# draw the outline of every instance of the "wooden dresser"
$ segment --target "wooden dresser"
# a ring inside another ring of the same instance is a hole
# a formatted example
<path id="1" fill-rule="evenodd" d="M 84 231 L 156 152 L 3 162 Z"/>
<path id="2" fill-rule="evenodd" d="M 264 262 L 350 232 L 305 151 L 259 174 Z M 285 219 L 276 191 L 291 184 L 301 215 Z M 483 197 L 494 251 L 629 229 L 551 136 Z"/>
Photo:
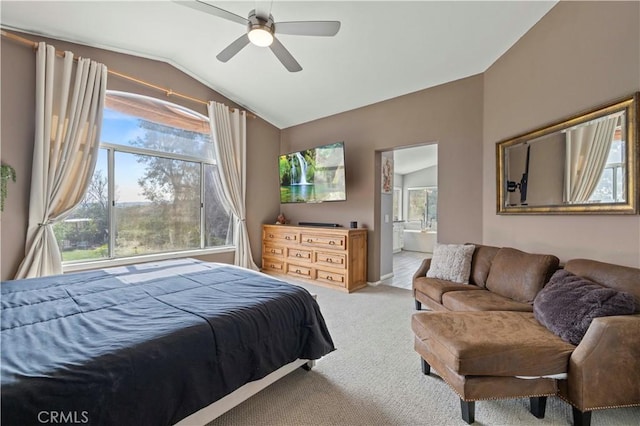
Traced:
<path id="1" fill-rule="evenodd" d="M 348 292 L 352 292 L 366 286 L 367 266 L 367 229 L 356 229 L 313 227 L 286 225 L 263 225 L 262 246 L 262 271 L 266 273 L 287 275 L 298 279 L 302 279 L 320 285 Z"/>

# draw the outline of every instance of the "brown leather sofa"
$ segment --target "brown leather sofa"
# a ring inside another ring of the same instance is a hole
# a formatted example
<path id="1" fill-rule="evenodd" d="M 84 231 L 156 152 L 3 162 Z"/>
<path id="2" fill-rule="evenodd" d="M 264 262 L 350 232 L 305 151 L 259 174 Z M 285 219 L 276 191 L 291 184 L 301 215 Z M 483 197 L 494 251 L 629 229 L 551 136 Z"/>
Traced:
<path id="1" fill-rule="evenodd" d="M 414 347 L 421 357 L 423 374 L 429 374 L 432 367 L 438 374 L 460 397 L 463 419 L 468 423 L 474 423 L 474 402 L 478 400 L 529 397 L 531 401 L 531 412 L 538 418 L 544 417 L 547 396 L 559 396 L 573 406 L 574 425 L 590 425 L 591 410 L 640 405 L 640 295 L 640 269 L 582 259 L 568 261 L 564 269 L 604 286 L 631 293 L 635 298 L 636 314 L 595 318 L 591 323 L 585 336 L 577 346 L 565 342 L 538 322 L 532 312 L 521 310 L 502 310 L 468 309 L 455 311 L 444 296 L 457 290 L 443 291 L 439 311 L 422 311 L 413 315 L 412 326 L 415 336 Z M 414 288 L 416 302 L 421 301 L 431 307 L 433 293 L 419 283 Z M 479 274 L 487 259 L 480 250 L 475 272 Z M 480 285 L 477 275 L 472 285 Z"/>
<path id="2" fill-rule="evenodd" d="M 531 312 L 534 298 L 558 267 L 560 261 L 556 256 L 544 254 L 533 254 L 507 247 L 501 248 L 492 246 L 476 245 L 472 258 L 469 284 L 462 284 L 440 279 L 425 277 L 431 263 L 431 259 L 425 259 L 413 277 L 413 287 L 416 309 L 421 309 L 423 303 L 431 311 L 514 311 Z"/>

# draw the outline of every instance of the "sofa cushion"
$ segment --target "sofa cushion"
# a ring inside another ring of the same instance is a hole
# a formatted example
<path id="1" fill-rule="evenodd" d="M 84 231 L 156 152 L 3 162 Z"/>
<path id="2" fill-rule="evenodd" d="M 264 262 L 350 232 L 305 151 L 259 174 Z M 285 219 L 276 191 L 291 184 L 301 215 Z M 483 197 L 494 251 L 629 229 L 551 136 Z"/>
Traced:
<path id="1" fill-rule="evenodd" d="M 587 331 L 593 319 L 597 317 L 634 314 L 635 308 L 635 301 L 633 295 L 600 285 L 565 270 L 558 270 L 552 277 L 547 285 L 540 292 L 534 300 L 534 314 L 536 319 L 551 331 L 567 342 L 578 345 Z"/>
<path id="2" fill-rule="evenodd" d="M 421 312 L 412 315 L 412 329 L 417 339 L 423 340 L 433 354 L 452 370 L 461 375 L 518 376 L 541 376 L 566 373 L 569 358 L 575 347 L 556 336 L 535 320 L 532 312 Z"/>
<path id="3" fill-rule="evenodd" d="M 532 303 L 535 297 L 558 267 L 560 261 L 555 255 L 531 254 L 512 248 L 504 247 L 499 249 L 494 258 L 487 279 L 486 288 L 500 295 L 525 303 Z"/>
<path id="4" fill-rule="evenodd" d="M 449 310 L 454 311 L 511 311 L 530 312 L 534 309 L 531 304 L 519 302 L 514 300 L 475 286 L 468 286 L 477 288 L 481 290 L 472 292 L 468 291 L 450 291 L 442 295 L 442 305 Z"/>
<path id="5" fill-rule="evenodd" d="M 475 247 L 474 245 L 448 244 L 436 244 L 434 250 L 430 268 L 427 272 L 426 276 L 430 278 L 436 278 L 451 281 L 457 283 L 468 284 L 471 267 L 471 260 Z"/>
<path id="6" fill-rule="evenodd" d="M 483 288 L 486 286 L 486 282 L 493 259 L 498 251 L 499 247 L 480 245 L 475 245 L 476 247 L 472 258 L 471 271 L 469 282 Z"/>
<path id="7" fill-rule="evenodd" d="M 433 300 L 439 303 L 442 303 L 442 294 L 452 291 L 481 290 L 480 287 L 473 285 L 455 283 L 451 281 L 434 278 L 421 277 L 414 279 L 413 284 L 415 290 L 424 294 Z"/>

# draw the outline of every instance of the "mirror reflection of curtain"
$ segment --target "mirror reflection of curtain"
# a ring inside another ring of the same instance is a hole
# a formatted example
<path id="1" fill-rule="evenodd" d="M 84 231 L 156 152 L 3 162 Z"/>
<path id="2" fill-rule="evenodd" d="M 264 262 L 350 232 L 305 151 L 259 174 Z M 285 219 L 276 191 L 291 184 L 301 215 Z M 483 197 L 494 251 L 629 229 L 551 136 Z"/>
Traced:
<path id="1" fill-rule="evenodd" d="M 579 126 L 566 132 L 566 165 L 565 170 L 564 201 L 570 204 L 586 203 L 596 187 L 606 164 L 619 116 L 615 115 L 588 124 Z"/>

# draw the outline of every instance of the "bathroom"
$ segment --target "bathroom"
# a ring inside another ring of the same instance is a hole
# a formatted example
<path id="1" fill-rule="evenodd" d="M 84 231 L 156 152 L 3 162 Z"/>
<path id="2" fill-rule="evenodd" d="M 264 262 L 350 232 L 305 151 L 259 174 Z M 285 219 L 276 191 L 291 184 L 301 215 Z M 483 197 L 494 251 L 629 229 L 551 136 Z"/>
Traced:
<path id="1" fill-rule="evenodd" d="M 434 245 L 437 241 L 437 200 L 438 196 L 437 179 L 437 144 L 395 150 L 393 154 L 394 159 L 393 224 L 393 254 L 405 251 L 424 253 L 432 253 Z"/>

